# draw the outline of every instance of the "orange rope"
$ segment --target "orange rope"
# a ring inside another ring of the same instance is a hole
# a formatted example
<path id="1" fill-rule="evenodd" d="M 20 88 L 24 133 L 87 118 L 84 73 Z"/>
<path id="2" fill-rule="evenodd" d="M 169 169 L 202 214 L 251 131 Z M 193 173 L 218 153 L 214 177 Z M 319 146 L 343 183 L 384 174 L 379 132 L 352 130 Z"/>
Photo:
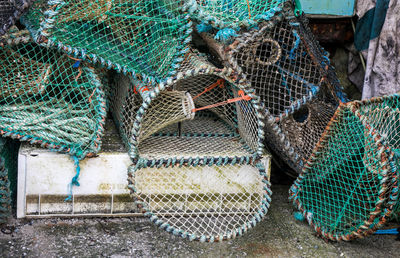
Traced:
<path id="1" fill-rule="evenodd" d="M 91 103 L 91 99 L 94 94 L 96 90 L 97 89 L 94 89 L 91 95 L 90 94 L 88 101 L 89 99 L 89 103 Z"/>
<path id="2" fill-rule="evenodd" d="M 218 79 L 217 82 L 214 83 L 205 89 L 205 90 L 194 97 L 192 99 L 194 100 L 202 95 L 207 92 L 213 89 L 218 86 L 220 86 L 222 89 L 224 86 L 224 84 L 225 80 L 223 79 Z"/>
<path id="3" fill-rule="evenodd" d="M 244 93 L 241 89 L 240 91 L 239 89 L 238 94 L 240 97 L 229 99 L 225 101 L 214 104 L 199 108 L 193 109 L 192 108 L 192 112 L 195 112 L 207 109 L 209 109 L 220 106 L 236 102 L 244 100 L 244 101 L 248 101 L 251 100 L 251 97 L 247 95 L 244 95 Z"/>
<path id="4" fill-rule="evenodd" d="M 78 67 L 79 72 L 77 76 L 75 78 L 76 81 L 79 79 L 82 73 L 82 71 L 81 67 Z"/>
<path id="5" fill-rule="evenodd" d="M 251 10 L 249 0 L 247 0 L 247 3 L 249 15 L 249 19 L 251 19 Z"/>

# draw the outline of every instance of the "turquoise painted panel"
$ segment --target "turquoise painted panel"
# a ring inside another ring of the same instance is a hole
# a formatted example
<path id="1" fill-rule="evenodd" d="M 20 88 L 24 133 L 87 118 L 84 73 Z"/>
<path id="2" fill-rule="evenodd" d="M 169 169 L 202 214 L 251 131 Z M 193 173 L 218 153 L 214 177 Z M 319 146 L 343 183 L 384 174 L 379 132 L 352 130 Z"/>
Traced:
<path id="1" fill-rule="evenodd" d="M 356 0 L 300 0 L 302 7 L 303 11 L 308 14 L 329 15 L 352 16 L 354 13 L 354 9 Z"/>

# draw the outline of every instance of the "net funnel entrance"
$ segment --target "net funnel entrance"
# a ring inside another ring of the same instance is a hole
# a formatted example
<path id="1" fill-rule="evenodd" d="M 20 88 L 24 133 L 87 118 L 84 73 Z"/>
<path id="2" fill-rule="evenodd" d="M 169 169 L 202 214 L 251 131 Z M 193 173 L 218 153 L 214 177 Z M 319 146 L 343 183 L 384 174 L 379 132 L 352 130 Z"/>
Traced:
<path id="1" fill-rule="evenodd" d="M 14 1 L 10 0 L 1 0 L 0 3 L 0 36 L 4 35 L 15 23 L 20 17 L 29 7 L 33 1 L 34 0 L 18 0 Z"/>
<path id="2" fill-rule="evenodd" d="M 242 235 L 255 226 L 267 213 L 270 203 L 271 190 L 264 168 L 260 163 L 254 165 L 250 160 L 244 161 L 239 159 L 223 160 L 220 164 L 211 158 L 206 158 L 199 161 L 187 160 L 176 160 L 171 163 L 160 160 L 142 160 L 137 165 L 130 168 L 129 177 L 129 186 L 135 192 L 138 205 L 148 217 L 157 225 L 168 232 L 181 237 L 204 242 L 210 242 L 226 240 Z"/>
<path id="3" fill-rule="evenodd" d="M 31 42 L 13 40 L 19 44 L 6 45 L 0 49 L 0 135 L 10 137 L 42 146 L 57 151 L 66 152 L 79 158 L 83 158 L 97 152 L 100 148 L 106 114 L 106 103 L 105 94 L 102 83 L 103 76 L 99 71 L 81 64 L 77 66 L 75 61 L 50 49 L 43 48 Z"/>
<path id="4" fill-rule="evenodd" d="M 300 174 L 306 162 L 311 155 L 313 150 L 318 142 L 330 120 L 331 120 L 338 105 L 318 98 L 306 104 L 292 114 L 278 122 L 271 116 L 267 119 L 266 126 L 266 144 L 288 164 L 293 169 Z"/>
<path id="5" fill-rule="evenodd" d="M 56 47 L 65 52 L 78 58 L 101 64 L 109 68 L 113 68 L 120 72 L 142 75 L 145 80 L 161 80 L 174 75 L 187 50 L 190 39 L 191 23 L 186 15 L 179 11 L 181 7 L 172 1 L 149 0 L 145 1 L 103 0 L 96 1 L 80 0 L 55 1 L 37 0 L 29 12 L 23 17 L 22 21 L 30 30 L 35 39 L 40 43 Z"/>
<path id="6" fill-rule="evenodd" d="M 114 90 L 111 96 L 113 117 L 128 147 L 133 163 L 129 171 L 129 187 L 137 203 L 152 220 L 163 229 L 189 239 L 212 242 L 227 239 L 244 233 L 262 218 L 267 211 L 271 194 L 268 181 L 264 178 L 265 170 L 261 165 L 263 150 L 263 111 L 259 103 L 259 99 L 247 85 L 243 84 L 241 76 L 232 69 L 215 67 L 201 54 L 192 49 L 185 59 L 177 76 L 164 83 L 153 86 L 149 86 L 125 76 L 116 80 Z M 229 183 L 246 175 L 256 183 L 247 184 L 238 182 L 237 188 L 246 194 L 240 194 L 232 190 L 226 192 L 214 193 L 221 188 L 229 189 Z M 187 197 L 194 200 L 187 204 L 189 209 L 183 211 L 171 206 L 168 214 L 164 217 L 164 210 L 168 205 L 181 205 L 176 199 L 183 198 L 182 191 L 189 191 Z M 208 177 L 214 176 L 218 171 L 223 179 L 215 183 L 204 181 Z M 255 193 L 260 197 L 244 211 L 244 201 L 251 201 Z M 215 210 L 216 203 L 212 203 L 216 197 L 224 199 L 219 210 Z M 202 181 L 203 187 L 197 191 L 189 192 L 198 187 L 192 179 Z M 195 230 L 197 223 L 214 225 L 214 232 L 204 225 Z M 168 178 L 168 182 L 162 184 L 156 183 Z M 171 100 L 170 95 L 181 96 Z M 194 224 L 189 227 L 189 220 Z M 204 177 L 198 178 L 199 173 Z"/>
<path id="7" fill-rule="evenodd" d="M 241 85 L 240 76 L 230 68 L 218 69 L 198 54 L 192 52 L 187 57 L 176 77 L 155 86 L 149 86 L 133 79 L 122 75 L 116 80 L 111 102 L 114 119 L 130 151 L 131 157 L 162 158 L 170 151 L 186 153 L 179 146 L 174 150 L 170 149 L 180 142 L 188 149 L 187 155 L 196 153 L 196 148 L 204 149 L 207 154 L 207 145 L 210 137 L 217 137 L 222 142 L 231 142 L 232 147 L 226 150 L 237 150 L 236 146 L 244 146 L 244 154 L 249 155 L 263 154 L 263 144 L 262 140 L 264 133 L 261 129 L 264 125 L 261 119 L 263 112 L 259 104 L 259 98 L 244 85 Z M 210 121 L 210 125 L 198 127 L 199 131 L 195 128 L 190 129 L 190 125 L 199 125 L 200 121 Z M 222 124 L 230 130 L 226 133 L 220 133 L 217 129 Z M 199 141 L 191 140 L 194 145 L 184 139 L 190 136 L 197 137 Z M 251 99 L 241 99 L 241 93 L 251 97 Z M 223 103 L 223 105 L 209 106 L 216 103 Z M 224 103 L 228 100 L 236 100 L 229 103 Z M 172 94 L 180 98 L 171 98 Z M 162 147 L 165 143 L 166 148 Z"/>
<path id="8" fill-rule="evenodd" d="M 305 166 L 303 171 L 290 190 L 291 199 L 317 233 L 323 237 L 334 241 L 361 238 L 373 233 L 389 219 L 396 204 L 398 204 L 399 173 L 397 169 L 398 164 L 399 132 L 399 117 L 400 98 L 397 94 L 389 97 L 376 98 L 371 100 L 357 101 L 341 105 L 330 122 L 312 155 Z"/>

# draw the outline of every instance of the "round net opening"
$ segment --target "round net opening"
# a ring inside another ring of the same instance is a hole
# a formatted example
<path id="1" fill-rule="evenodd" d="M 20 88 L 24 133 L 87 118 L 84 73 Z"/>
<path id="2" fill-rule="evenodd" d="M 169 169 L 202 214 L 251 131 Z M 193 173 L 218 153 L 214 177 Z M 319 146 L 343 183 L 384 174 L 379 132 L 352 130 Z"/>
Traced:
<path id="1" fill-rule="evenodd" d="M 274 40 L 270 39 L 264 39 L 262 43 L 256 47 L 253 48 L 256 62 L 257 61 L 263 65 L 271 65 L 275 63 L 280 59 L 281 55 L 281 48 L 278 42 Z"/>

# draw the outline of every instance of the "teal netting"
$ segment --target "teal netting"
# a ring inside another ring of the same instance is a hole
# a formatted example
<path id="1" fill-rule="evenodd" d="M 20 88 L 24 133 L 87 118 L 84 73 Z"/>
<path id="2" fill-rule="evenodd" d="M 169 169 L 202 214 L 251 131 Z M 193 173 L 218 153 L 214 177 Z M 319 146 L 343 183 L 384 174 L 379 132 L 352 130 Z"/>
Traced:
<path id="1" fill-rule="evenodd" d="M 391 217 L 394 206 L 398 205 L 399 173 L 399 155 L 398 151 L 400 147 L 399 135 L 400 129 L 400 95 L 394 95 L 362 101 L 357 101 L 341 106 L 335 114 L 304 169 L 290 190 L 291 198 L 309 222 L 321 236 L 333 240 L 349 240 L 366 236 L 372 233 Z"/>
<path id="2" fill-rule="evenodd" d="M 215 28 L 223 29 L 224 28 L 237 29 L 242 26 L 247 27 L 256 26 L 259 21 L 269 20 L 275 13 L 281 11 L 283 0 L 222 0 L 218 1 L 200 0 L 184 0 L 184 8 L 191 16 L 195 20 L 206 25 L 210 25 Z"/>
<path id="3" fill-rule="evenodd" d="M 149 80 L 155 79 L 159 81 L 174 75 L 187 50 L 190 41 L 191 25 L 187 15 L 180 12 L 181 6 L 174 1 L 160 0 L 132 1 L 120 0 L 100 0 L 96 1 L 80 0 L 37 0 L 28 13 L 23 17 L 22 21 L 32 33 L 35 39 L 40 43 L 56 47 L 69 54 L 95 63 L 99 62 L 104 66 L 115 69 L 120 72 L 138 74 Z"/>
<path id="4" fill-rule="evenodd" d="M 0 47 L 0 134 L 6 136 L 25 141 L 58 151 L 67 152 L 72 155 L 82 158 L 99 151 L 106 113 L 106 101 L 102 81 L 103 74 L 97 70 L 50 49 L 43 48 L 23 37 L 18 37 L 24 32 L 16 32 L 17 37 L 8 35 L 8 39 L 2 40 L 13 44 Z"/>

